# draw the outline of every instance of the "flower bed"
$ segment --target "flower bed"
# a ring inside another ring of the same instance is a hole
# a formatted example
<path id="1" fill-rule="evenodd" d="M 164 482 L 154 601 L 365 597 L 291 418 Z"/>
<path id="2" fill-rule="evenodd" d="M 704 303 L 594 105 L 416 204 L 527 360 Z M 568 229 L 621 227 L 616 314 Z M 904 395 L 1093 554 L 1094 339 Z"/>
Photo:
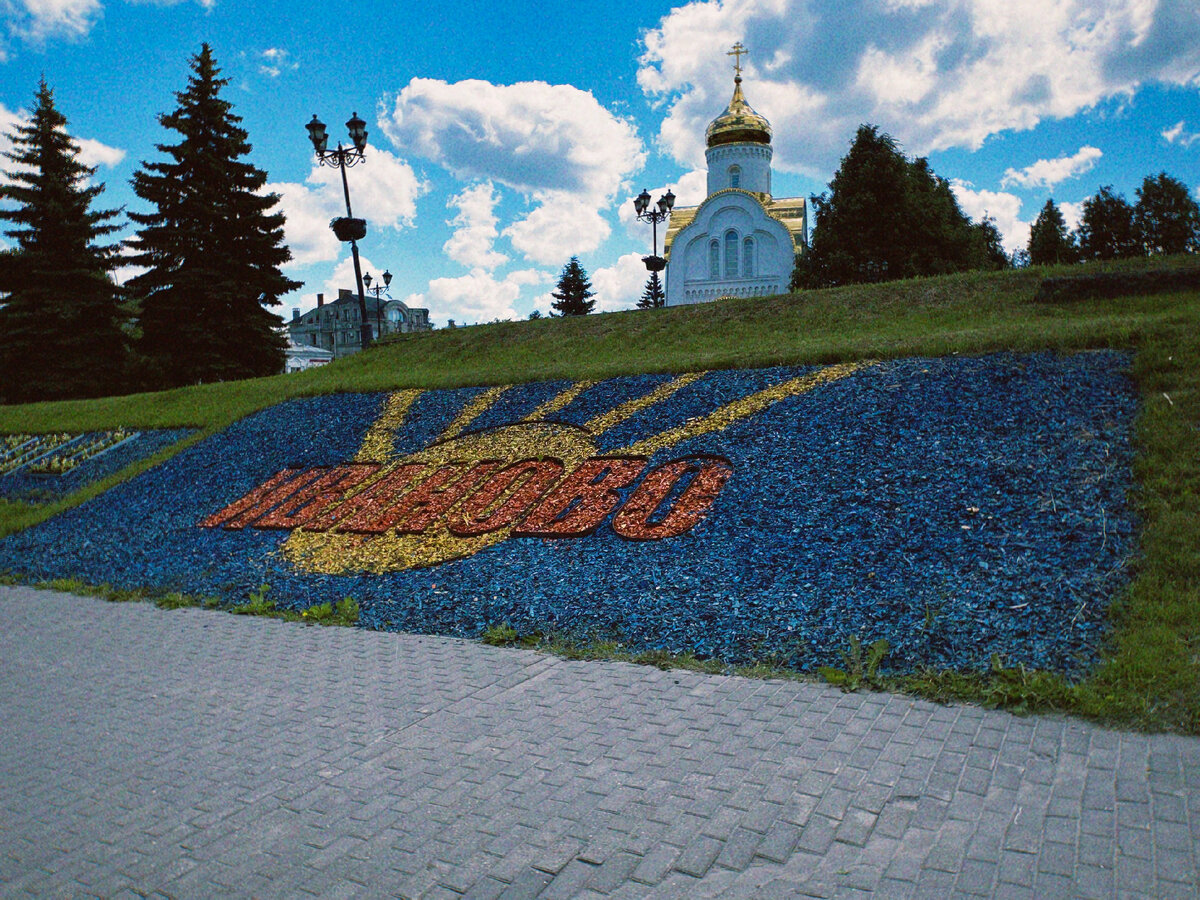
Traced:
<path id="1" fill-rule="evenodd" d="M 4 435 L 0 447 L 0 498 L 31 503 L 45 503 L 62 498 L 86 485 L 99 480 L 157 452 L 191 433 L 191 429 L 167 429 L 144 431 L 119 429 L 75 434 L 60 433 L 40 435 Z"/>
<path id="2" fill-rule="evenodd" d="M 548 383 L 493 389 L 338 395 L 294 401 L 258 413 L 106 494 L 0 543 L 0 566 L 31 578 L 74 577 L 121 586 L 154 586 L 240 601 L 265 582 L 277 605 L 300 609 L 353 596 L 368 627 L 470 636 L 505 621 L 517 629 L 620 636 L 631 648 L 659 648 L 740 662 L 766 658 L 805 669 L 838 663 L 851 637 L 890 642 L 883 669 L 903 672 L 921 665 L 982 669 L 996 652 L 1007 662 L 1070 672 L 1091 661 L 1105 632 L 1108 604 L 1126 582 L 1136 525 L 1128 498 L 1136 397 L 1123 354 L 1105 351 L 1063 356 L 1048 354 L 902 360 L 857 367 L 794 367 L 611 379 L 594 385 Z"/>

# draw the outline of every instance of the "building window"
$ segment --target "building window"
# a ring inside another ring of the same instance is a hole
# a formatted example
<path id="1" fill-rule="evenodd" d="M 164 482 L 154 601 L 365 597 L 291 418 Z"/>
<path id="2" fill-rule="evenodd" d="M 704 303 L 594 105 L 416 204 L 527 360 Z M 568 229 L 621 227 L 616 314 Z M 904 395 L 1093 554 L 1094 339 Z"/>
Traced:
<path id="1" fill-rule="evenodd" d="M 740 181 L 741 171 L 739 166 L 735 165 L 730 167 L 729 171 L 730 181 L 730 188 L 740 188 Z"/>
<path id="2" fill-rule="evenodd" d="M 726 278 L 734 278 L 738 277 L 738 236 L 735 231 L 730 230 L 725 233 L 725 250 L 724 269 Z"/>
<path id="3" fill-rule="evenodd" d="M 710 279 L 718 279 L 720 276 L 720 265 L 719 244 L 717 240 L 713 239 L 710 243 L 709 248 L 709 275 Z"/>
<path id="4" fill-rule="evenodd" d="M 743 250 L 742 271 L 743 277 L 753 277 L 755 274 L 755 247 L 753 238 L 747 237 L 743 243 Z"/>

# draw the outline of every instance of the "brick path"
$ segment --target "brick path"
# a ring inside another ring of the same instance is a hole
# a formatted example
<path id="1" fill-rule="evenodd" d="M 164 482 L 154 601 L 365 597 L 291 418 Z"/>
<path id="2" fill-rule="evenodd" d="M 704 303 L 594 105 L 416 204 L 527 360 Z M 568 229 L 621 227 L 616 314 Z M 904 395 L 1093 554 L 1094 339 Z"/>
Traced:
<path id="1" fill-rule="evenodd" d="M 830 687 L 671 672 L 617 663 L 581 663 L 456 640 L 303 626 L 196 610 L 168 611 L 17 588 L 0 588 L 0 895 L 296 896 L 725 898 L 815 896 L 1196 897 L 1200 856 L 1200 739 L 1118 733 L 1062 719 L 1030 718 L 870 693 L 846 695 Z"/>

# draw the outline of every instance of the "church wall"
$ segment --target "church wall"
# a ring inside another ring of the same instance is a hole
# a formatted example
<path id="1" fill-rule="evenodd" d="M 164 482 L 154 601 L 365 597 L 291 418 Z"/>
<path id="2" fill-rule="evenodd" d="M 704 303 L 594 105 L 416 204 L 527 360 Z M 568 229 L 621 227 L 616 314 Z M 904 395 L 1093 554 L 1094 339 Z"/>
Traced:
<path id="1" fill-rule="evenodd" d="M 772 150 L 769 145 L 753 143 L 733 143 L 709 148 L 706 152 L 707 171 L 707 192 L 710 196 L 718 191 L 734 187 L 744 190 L 767 194 L 771 194 L 771 168 Z M 731 168 L 737 166 L 739 184 L 731 183 Z"/>
<path id="2" fill-rule="evenodd" d="M 705 201 L 690 224 L 679 233 L 672 249 L 667 278 L 667 306 L 707 301 L 726 296 L 763 296 L 787 291 L 794 257 L 791 237 L 783 225 L 768 217 L 757 199 L 747 193 L 729 190 Z M 712 277 L 714 242 L 717 278 Z M 747 267 L 747 252 L 753 257 L 752 265 Z M 749 248 L 745 245 L 748 237 L 753 245 Z"/>

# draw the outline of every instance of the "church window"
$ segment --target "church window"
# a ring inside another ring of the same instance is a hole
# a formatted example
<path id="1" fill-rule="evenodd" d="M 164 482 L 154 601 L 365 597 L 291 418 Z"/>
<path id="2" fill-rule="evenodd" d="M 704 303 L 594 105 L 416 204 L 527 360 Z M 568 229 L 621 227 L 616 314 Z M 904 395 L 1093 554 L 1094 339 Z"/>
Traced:
<path id="1" fill-rule="evenodd" d="M 738 277 L 738 236 L 735 231 L 730 230 L 725 233 L 724 264 L 725 275 L 727 278 Z"/>
<path id="2" fill-rule="evenodd" d="M 720 277 L 720 257 L 718 241 L 714 239 L 710 242 L 709 249 L 709 278 L 716 279 Z"/>
<path id="3" fill-rule="evenodd" d="M 753 277 L 755 274 L 755 246 L 753 238 L 747 237 L 743 243 L 743 250 L 742 273 L 744 277 Z"/>
<path id="4" fill-rule="evenodd" d="M 730 167 L 729 171 L 730 179 L 730 188 L 740 188 L 741 170 L 739 166 L 735 165 Z"/>

